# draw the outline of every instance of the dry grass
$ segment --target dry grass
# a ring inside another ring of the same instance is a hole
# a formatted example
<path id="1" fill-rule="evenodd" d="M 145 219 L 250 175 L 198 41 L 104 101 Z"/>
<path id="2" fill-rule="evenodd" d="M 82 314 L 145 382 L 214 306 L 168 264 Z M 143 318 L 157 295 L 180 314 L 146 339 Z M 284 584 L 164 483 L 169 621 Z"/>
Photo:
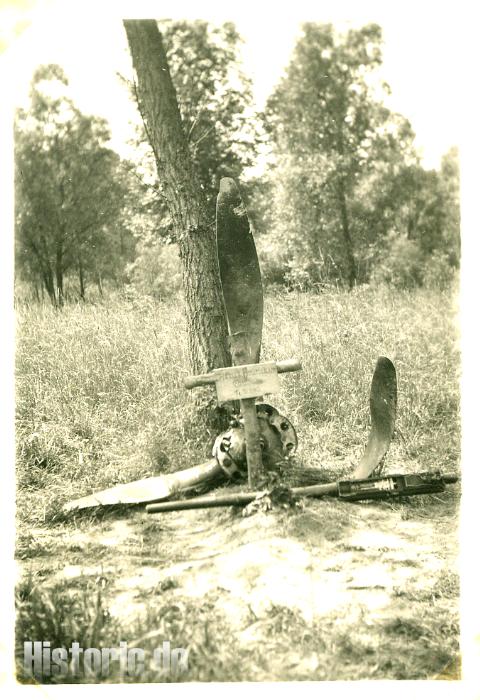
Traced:
<path id="1" fill-rule="evenodd" d="M 184 320 L 181 304 L 155 302 L 148 298 L 128 300 L 119 297 L 107 303 L 68 305 L 61 311 L 38 305 L 17 304 L 17 379 L 18 557 L 27 564 L 56 554 L 55 535 L 71 526 L 59 522 L 60 505 L 71 499 L 120 482 L 190 466 L 207 458 L 213 438 L 195 423 L 194 397 L 182 387 L 182 377 L 188 373 Z M 368 391 L 377 356 L 386 355 L 395 361 L 399 381 L 398 431 L 385 468 L 389 471 L 457 470 L 459 461 L 459 354 L 452 293 L 423 290 L 399 293 L 392 290 L 361 288 L 353 293 L 281 294 L 267 296 L 263 356 L 264 360 L 301 357 L 304 369 L 299 373 L 281 376 L 282 395 L 270 398 L 296 425 L 303 460 L 340 476 L 350 473 L 365 444 L 369 425 Z M 452 575 L 444 576 L 441 592 L 434 586 L 419 600 L 415 591 L 401 590 L 397 596 L 410 606 L 409 614 L 372 630 L 370 640 L 335 633 L 335 618 L 305 626 L 292 610 L 272 610 L 270 617 L 278 655 L 293 642 L 300 658 L 308 659 L 314 649 L 317 656 L 316 668 L 298 665 L 285 672 L 284 680 L 358 678 L 418 678 L 438 671 L 452 659 L 458 635 L 455 613 L 457 594 Z M 97 647 L 101 639 L 140 637 L 140 630 L 162 624 L 180 641 L 190 639 L 195 671 L 187 680 L 269 680 L 269 652 L 246 656 L 207 600 L 201 609 L 186 601 L 175 603 L 156 598 L 148 619 L 139 619 L 133 627 L 108 619 L 95 584 L 81 585 L 70 602 L 49 584 L 49 564 L 37 570 L 33 585 L 24 580 L 20 592 L 20 634 L 53 634 L 48 605 L 61 637 L 82 633 Z M 324 514 L 326 539 L 338 540 L 348 519 L 349 505 L 329 503 Z M 434 517 L 430 496 L 396 506 L 403 518 Z M 102 560 L 109 553 L 90 550 L 78 552 L 80 560 Z M 30 531 L 42 527 L 52 533 L 52 541 L 40 543 Z M 446 493 L 440 505 L 454 513 L 456 505 Z M 299 519 L 296 523 L 297 535 L 309 539 Z M 80 609 L 87 611 L 82 624 L 76 616 Z M 150 535 L 145 526 L 145 559 Z M 177 618 L 168 610 L 177 604 Z"/>
<path id="2" fill-rule="evenodd" d="M 118 300 L 108 305 L 72 305 L 59 312 L 48 306 L 17 307 L 17 417 L 19 502 L 22 521 L 43 522 L 58 510 L 58 501 L 139 476 L 178 470 L 207 458 L 213 436 L 194 423 L 193 396 L 182 387 L 182 377 L 188 373 L 184 322 L 180 304 L 162 304 L 143 298 L 135 302 Z M 271 398 L 296 424 L 304 459 L 310 463 L 348 472 L 364 446 L 369 424 L 368 393 L 376 357 L 386 353 L 396 364 L 399 384 L 398 437 L 389 457 L 390 471 L 395 467 L 456 469 L 459 455 L 459 355 L 452 313 L 452 295 L 430 291 L 402 292 L 362 289 L 353 294 L 329 293 L 316 296 L 288 294 L 267 298 L 263 358 L 279 360 L 298 355 L 303 361 L 304 371 L 282 377 L 282 395 Z"/>

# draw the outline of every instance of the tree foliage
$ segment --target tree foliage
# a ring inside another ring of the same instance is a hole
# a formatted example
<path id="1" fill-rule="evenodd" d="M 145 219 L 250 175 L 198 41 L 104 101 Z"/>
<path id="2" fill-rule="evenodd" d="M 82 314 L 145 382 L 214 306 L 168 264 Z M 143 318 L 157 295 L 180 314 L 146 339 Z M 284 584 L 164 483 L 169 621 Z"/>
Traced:
<path id="1" fill-rule="evenodd" d="M 213 215 L 220 178 L 224 176 L 241 178 L 243 171 L 253 163 L 258 127 L 252 109 L 251 81 L 242 72 L 239 59 L 240 37 L 232 23 L 216 26 L 203 21 L 165 21 L 158 22 L 165 51 L 191 159 L 201 186 L 207 197 L 210 209 Z M 151 136 L 142 129 L 139 135 L 139 148 L 145 141 L 152 142 Z M 149 169 L 149 176 L 156 181 L 156 163 L 151 159 Z M 162 231 L 168 230 L 168 222 L 163 220 Z M 133 94 L 138 99 L 134 85 Z"/>
<path id="2" fill-rule="evenodd" d="M 457 147 L 452 147 L 442 158 L 440 173 L 440 182 L 442 207 L 444 214 L 444 223 L 442 231 L 443 240 L 441 246 L 443 251 L 447 254 L 450 266 L 459 266 L 461 249 L 460 236 L 460 182 L 459 155 Z"/>
<path id="3" fill-rule="evenodd" d="M 440 170 L 426 170 L 418 165 L 405 167 L 386 183 L 381 197 L 377 203 L 377 210 L 383 214 L 382 225 L 387 234 L 380 242 L 379 255 L 374 277 L 401 287 L 422 284 L 444 287 L 450 279 L 460 260 L 460 221 L 458 155 L 457 148 L 452 148 L 443 158 Z"/>
<path id="4" fill-rule="evenodd" d="M 61 305 L 64 295 L 65 276 L 73 272 L 78 278 L 80 296 L 84 297 L 88 279 L 94 277 L 99 284 L 102 276 L 116 277 L 133 253 L 132 237 L 126 213 L 131 202 L 131 180 L 118 155 L 107 146 L 111 134 L 104 119 L 82 114 L 67 95 L 68 79 L 58 65 L 45 65 L 36 70 L 32 80 L 29 110 L 18 110 L 15 124 L 16 202 L 16 264 L 19 275 L 44 287 L 53 302 Z"/>
<path id="5" fill-rule="evenodd" d="M 160 23 L 173 83 L 175 87 L 184 130 L 187 136 L 190 152 L 203 187 L 210 201 L 215 200 L 220 179 L 224 176 L 240 178 L 245 168 L 252 164 L 257 135 L 251 105 L 252 101 L 251 82 L 242 72 L 239 59 L 240 37 L 232 23 L 228 22 L 216 27 L 204 21 L 176 21 Z"/>
<path id="6" fill-rule="evenodd" d="M 416 244 L 422 254 L 429 255 L 442 244 L 446 223 L 446 215 L 439 174 L 421 169 L 413 145 L 414 134 L 408 121 L 385 107 L 384 100 L 390 89 L 379 77 L 382 38 L 380 26 L 371 24 L 339 36 L 332 26 L 308 23 L 303 26 L 303 35 L 299 40 L 288 68 L 266 104 L 265 123 L 273 141 L 276 160 L 271 197 L 274 203 L 271 238 L 281 241 L 283 260 L 283 277 L 287 282 L 299 284 L 319 284 L 332 279 L 352 285 L 369 279 L 378 259 L 395 236 L 405 236 Z"/>

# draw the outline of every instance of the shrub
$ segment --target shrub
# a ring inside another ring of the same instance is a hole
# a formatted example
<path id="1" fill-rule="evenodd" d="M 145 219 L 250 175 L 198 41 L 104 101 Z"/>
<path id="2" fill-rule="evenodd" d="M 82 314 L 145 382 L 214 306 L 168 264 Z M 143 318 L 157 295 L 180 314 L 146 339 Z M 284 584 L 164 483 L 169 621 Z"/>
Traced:
<path id="1" fill-rule="evenodd" d="M 286 251 L 276 244 L 275 236 L 271 234 L 264 234 L 257 239 L 256 243 L 261 269 L 263 283 L 265 286 L 276 285 L 285 285 L 285 276 L 288 270 L 288 260 Z"/>
<path id="2" fill-rule="evenodd" d="M 177 293 L 181 286 L 182 278 L 178 247 L 174 244 L 164 244 L 161 240 L 147 243 L 142 242 L 137 245 L 137 256 L 134 262 L 128 267 L 126 272 L 129 282 L 139 294 L 152 296 L 158 299 L 167 299 Z"/>
<path id="3" fill-rule="evenodd" d="M 407 289 L 421 285 L 422 281 L 423 265 L 423 255 L 417 242 L 409 239 L 405 236 L 391 235 L 388 240 L 388 245 L 383 257 L 377 264 L 374 269 L 371 278 L 373 282 L 384 282 L 398 288 Z"/>
<path id="4" fill-rule="evenodd" d="M 447 289 L 450 285 L 455 274 L 456 267 L 451 264 L 449 254 L 436 249 L 429 257 L 425 259 L 423 266 L 423 282 L 425 287 L 432 288 L 436 288 L 442 290 Z"/>

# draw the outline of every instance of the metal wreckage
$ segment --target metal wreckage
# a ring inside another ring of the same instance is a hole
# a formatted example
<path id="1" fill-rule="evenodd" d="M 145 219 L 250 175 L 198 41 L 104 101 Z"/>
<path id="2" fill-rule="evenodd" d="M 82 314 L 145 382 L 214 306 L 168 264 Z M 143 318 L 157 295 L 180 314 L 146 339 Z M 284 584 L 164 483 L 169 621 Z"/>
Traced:
<path id="1" fill-rule="evenodd" d="M 263 294 L 259 263 L 248 217 L 239 191 L 233 179 L 222 178 L 217 200 L 216 221 L 218 264 L 229 328 L 229 340 L 233 366 L 215 369 L 209 373 L 185 378 L 184 385 L 189 389 L 205 385 L 215 385 L 218 402 L 231 402 L 240 407 L 239 413 L 233 413 L 229 429 L 217 436 L 213 446 L 212 459 L 203 464 L 171 474 L 147 478 L 113 487 L 68 503 L 63 508 L 68 511 L 121 504 L 146 504 L 147 513 L 248 504 L 256 502 L 293 502 L 302 497 L 337 497 L 345 501 L 391 498 L 445 491 L 446 484 L 458 481 L 457 475 L 432 472 L 381 475 L 384 459 L 393 436 L 396 415 L 397 393 L 396 371 L 392 362 L 386 357 L 378 358 L 371 385 L 370 398 L 371 428 L 365 451 L 353 474 L 353 479 L 322 484 L 322 470 L 311 468 L 297 469 L 293 465 L 298 442 L 296 432 L 290 420 L 271 405 L 263 402 L 263 396 L 280 391 L 279 373 L 302 370 L 300 361 L 293 359 L 276 362 L 260 362 L 263 315 Z M 249 491 L 170 500 L 174 496 L 197 487 L 218 484 L 221 479 L 244 476 L 247 472 Z M 267 490 L 254 490 L 268 473 L 278 473 L 281 464 L 279 484 Z M 301 485 L 292 485 L 291 472 L 298 475 Z"/>

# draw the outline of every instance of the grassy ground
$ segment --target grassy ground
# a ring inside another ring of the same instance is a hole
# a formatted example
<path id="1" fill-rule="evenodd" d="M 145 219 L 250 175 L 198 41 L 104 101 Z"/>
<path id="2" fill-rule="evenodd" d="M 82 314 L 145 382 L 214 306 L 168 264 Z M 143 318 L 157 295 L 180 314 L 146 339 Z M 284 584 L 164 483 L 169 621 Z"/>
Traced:
<path id="1" fill-rule="evenodd" d="M 167 584 L 162 578 L 134 620 L 110 613 L 109 578 L 82 572 L 73 584 L 59 577 L 67 562 L 89 569 L 105 562 L 121 568 L 130 557 L 130 574 L 136 565 L 162 570 L 182 555 L 157 523 L 137 512 L 119 518 L 141 539 L 141 547 L 111 548 L 105 535 L 118 520 L 89 518 L 65 523 L 59 517 L 61 505 L 71 499 L 120 482 L 186 467 L 205 460 L 214 439 L 195 424 L 193 397 L 181 385 L 187 371 L 184 321 L 180 304 L 118 298 L 93 305 L 71 305 L 58 312 L 48 306 L 17 305 L 18 558 L 23 562 L 19 591 L 19 639 L 56 639 L 61 647 L 77 636 L 97 647 L 107 639 L 138 639 L 152 628 L 190 644 L 193 668 L 185 680 L 401 678 L 432 677 L 455 659 L 458 641 L 456 572 L 454 568 L 457 488 L 440 497 L 424 497 L 403 505 L 377 504 L 381 532 L 410 520 L 432 533 L 424 542 L 443 564 L 433 578 L 426 562 L 421 564 L 417 584 L 388 588 L 392 614 L 381 622 L 369 622 L 370 639 L 361 639 L 352 619 L 339 623 L 339 612 L 310 620 L 308 625 L 295 607 L 273 603 L 261 616 L 264 639 L 275 639 L 275 646 L 252 660 L 225 612 L 218 609 L 219 594 L 210 591 L 200 603 L 191 599 L 180 575 Z M 368 391 L 377 356 L 388 355 L 396 365 L 399 384 L 397 435 L 387 460 L 387 471 L 457 470 L 459 461 L 459 355 L 452 293 L 427 291 L 397 292 L 386 289 L 360 289 L 354 293 L 282 294 L 267 297 L 263 359 L 302 358 L 304 371 L 282 377 L 282 394 L 271 400 L 297 427 L 303 461 L 341 475 L 350 473 L 365 444 L 369 425 Z M 335 546 L 341 552 L 343 530 L 355 526 L 358 508 L 330 502 L 328 519 L 322 504 L 314 504 L 323 530 L 338 535 Z M 286 536 L 321 549 L 322 542 L 309 543 L 308 529 L 295 526 L 297 516 L 282 514 L 272 531 L 284 528 Z M 280 662 L 274 679 L 265 670 L 291 639 L 301 660 L 290 671 Z M 201 517 L 207 528 L 216 528 L 222 516 L 208 512 Z M 227 527 L 239 528 L 238 518 Z M 78 538 L 96 532 L 94 539 Z M 316 654 L 317 662 L 304 662 Z"/>

